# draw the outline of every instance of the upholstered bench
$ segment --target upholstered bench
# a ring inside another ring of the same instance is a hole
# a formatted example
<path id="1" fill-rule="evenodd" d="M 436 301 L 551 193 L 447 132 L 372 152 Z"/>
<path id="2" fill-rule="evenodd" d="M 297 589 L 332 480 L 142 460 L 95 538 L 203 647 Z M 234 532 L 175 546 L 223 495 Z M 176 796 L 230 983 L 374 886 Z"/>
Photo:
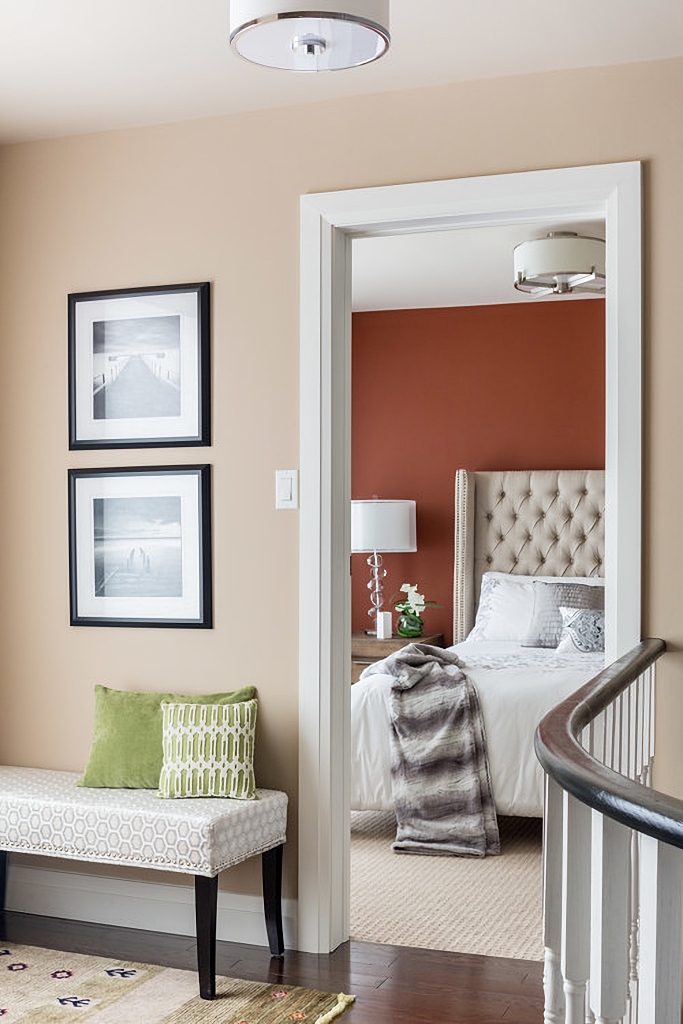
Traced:
<path id="1" fill-rule="evenodd" d="M 269 946 L 272 956 L 284 955 L 281 907 L 282 851 L 286 836 L 287 794 L 259 788 L 257 801 L 214 798 L 160 799 L 154 790 L 85 788 L 76 786 L 77 773 L 0 766 L 0 912 L 4 909 L 8 853 L 13 852 L 187 873 L 195 875 L 195 904 L 200 996 L 214 999 L 218 872 L 258 854 L 262 856 L 263 897 Z"/>

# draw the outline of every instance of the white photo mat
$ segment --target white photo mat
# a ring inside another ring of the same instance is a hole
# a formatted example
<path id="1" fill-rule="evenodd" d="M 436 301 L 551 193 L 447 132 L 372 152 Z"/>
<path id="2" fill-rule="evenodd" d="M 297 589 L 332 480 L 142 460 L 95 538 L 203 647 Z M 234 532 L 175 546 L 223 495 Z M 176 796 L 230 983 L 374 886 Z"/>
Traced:
<path id="1" fill-rule="evenodd" d="M 69 471 L 70 572 L 71 582 L 71 621 L 73 625 L 110 625 L 211 626 L 211 588 L 209 466 L 194 466 Z M 102 547 L 109 549 L 108 555 L 102 555 Z"/>
<path id="2" fill-rule="evenodd" d="M 70 448 L 96 448 L 171 445 L 210 444 L 209 401 L 209 284 L 203 283 L 126 291 L 74 294 L 69 296 L 69 318 Z M 143 396 L 137 399 L 141 414 L 136 415 L 135 402 L 123 413 L 95 412 L 96 382 L 102 381 L 102 391 L 114 384 L 113 373 L 135 355 L 148 364 L 150 385 L 177 392 L 177 407 L 170 413 L 151 414 Z M 127 328 L 126 334 L 97 352 L 96 329 L 106 330 L 108 324 L 114 332 Z M 156 382 L 153 374 L 163 372 L 165 378 Z M 157 328 L 146 336 L 145 324 Z M 167 326 L 167 338 L 160 332 L 163 325 Z"/>

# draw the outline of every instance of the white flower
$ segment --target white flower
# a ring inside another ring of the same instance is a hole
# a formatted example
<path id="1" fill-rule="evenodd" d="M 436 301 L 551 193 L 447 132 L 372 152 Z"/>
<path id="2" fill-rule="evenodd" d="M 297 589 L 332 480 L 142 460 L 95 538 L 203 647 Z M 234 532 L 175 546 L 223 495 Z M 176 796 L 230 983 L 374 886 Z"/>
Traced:
<path id="1" fill-rule="evenodd" d="M 404 604 L 407 605 L 412 613 L 418 615 L 426 609 L 426 603 L 423 595 L 417 592 L 417 585 L 411 585 L 406 583 L 402 585 L 400 589 L 407 595 Z"/>

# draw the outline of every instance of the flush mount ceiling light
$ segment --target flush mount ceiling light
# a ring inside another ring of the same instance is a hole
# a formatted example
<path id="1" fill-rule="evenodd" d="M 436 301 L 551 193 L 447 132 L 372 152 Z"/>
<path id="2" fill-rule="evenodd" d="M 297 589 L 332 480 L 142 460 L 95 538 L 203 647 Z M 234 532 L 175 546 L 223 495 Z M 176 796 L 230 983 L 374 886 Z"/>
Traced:
<path id="1" fill-rule="evenodd" d="M 567 294 L 573 292 L 604 294 L 606 284 L 605 269 L 605 242 L 597 238 L 583 237 L 573 232 L 549 232 L 546 238 L 529 240 L 514 247 L 514 285 L 517 290 L 532 294 Z"/>
<path id="2" fill-rule="evenodd" d="M 269 0 L 230 0 L 230 41 L 233 52 L 251 62 L 283 70 L 310 72 L 332 71 L 359 66 L 375 60 L 387 52 L 391 41 L 388 26 L 389 0 L 313 0 L 311 9 L 305 9 L 305 3 L 273 2 Z"/>

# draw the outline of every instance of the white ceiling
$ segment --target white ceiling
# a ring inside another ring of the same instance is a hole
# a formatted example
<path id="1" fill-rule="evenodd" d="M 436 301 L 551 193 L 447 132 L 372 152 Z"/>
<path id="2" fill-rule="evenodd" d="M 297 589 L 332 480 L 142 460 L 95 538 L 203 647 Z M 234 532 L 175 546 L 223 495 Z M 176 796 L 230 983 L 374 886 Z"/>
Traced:
<path id="1" fill-rule="evenodd" d="M 683 3 L 679 0 L 577 0 L 564 7 L 537 0 L 514 4 L 500 0 L 391 0 L 392 46 L 388 57 L 364 68 L 321 75 L 297 75 L 248 65 L 233 56 L 229 48 L 229 0 L 0 0 L 0 143 L 218 115 L 231 112 L 428 85 L 557 69 L 617 64 L 683 55 Z"/>
<path id="2" fill-rule="evenodd" d="M 498 0 L 390 0 L 392 45 L 388 56 L 364 68 L 319 75 L 296 75 L 247 64 L 234 57 L 229 46 L 229 0 L 0 0 L 0 143 L 183 120 L 346 96 L 557 69 L 606 65 L 683 56 L 683 2 L 677 0 L 575 0 L 567 9 L 549 8 L 547 0 L 529 0 L 515 5 Z M 517 241 L 569 225 L 515 226 L 364 240 L 354 243 L 354 308 L 361 310 L 532 301 L 512 288 L 512 248 Z M 590 224 L 585 233 L 602 235 L 602 227 Z"/>
<path id="3" fill-rule="evenodd" d="M 593 296 L 533 296 L 517 291 L 513 285 L 513 249 L 516 244 L 531 238 L 542 238 L 551 230 L 571 230 L 589 237 L 605 237 L 604 221 L 552 222 L 542 226 L 536 221 L 532 223 L 479 228 L 419 233 L 354 240 L 352 264 L 352 305 L 354 311 L 425 308 L 547 301 L 572 301 Z"/>

